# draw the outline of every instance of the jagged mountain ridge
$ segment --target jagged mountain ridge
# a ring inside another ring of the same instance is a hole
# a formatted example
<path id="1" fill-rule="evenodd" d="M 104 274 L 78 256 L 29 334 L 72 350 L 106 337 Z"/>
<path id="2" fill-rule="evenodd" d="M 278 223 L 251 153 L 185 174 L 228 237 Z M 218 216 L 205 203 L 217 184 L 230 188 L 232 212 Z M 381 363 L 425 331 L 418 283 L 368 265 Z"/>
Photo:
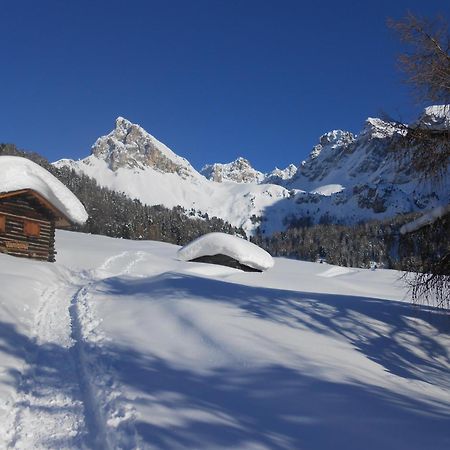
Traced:
<path id="1" fill-rule="evenodd" d="M 226 164 L 218 163 L 204 166 L 201 170 L 200 173 L 208 179 L 215 182 L 230 181 L 248 183 L 260 183 L 264 181 L 265 175 L 261 172 L 253 168 L 248 160 L 242 157 L 238 157 L 235 161 Z"/>
<path id="2" fill-rule="evenodd" d="M 369 118 L 359 136 L 339 129 L 323 135 L 306 160 L 296 166 L 292 164 L 283 170 L 277 169 L 267 174 L 258 171 L 244 158 L 225 164 L 206 165 L 200 173 L 184 158 L 179 156 L 139 126 L 119 116 L 114 131 L 96 140 L 90 156 L 79 161 L 63 160 L 56 162 L 56 166 L 67 166 L 96 179 L 99 184 L 124 193 L 149 205 L 161 204 L 170 208 L 179 205 L 187 209 L 195 209 L 223 219 L 252 233 L 259 227 L 262 232 L 269 233 L 284 229 L 291 219 L 307 220 L 312 223 L 331 220 L 341 223 L 353 223 L 373 218 L 381 219 L 400 213 L 406 213 L 450 202 L 448 182 L 437 188 L 419 182 L 407 163 L 400 164 L 393 153 L 396 134 L 400 131 L 390 123 L 379 119 Z M 448 110 L 437 107 L 429 107 L 418 120 L 430 127 L 449 127 Z"/>
<path id="3" fill-rule="evenodd" d="M 291 179 L 297 171 L 297 166 L 291 164 L 284 169 L 277 168 L 266 174 L 253 168 L 249 160 L 239 156 L 237 159 L 229 163 L 221 163 L 207 164 L 201 169 L 200 173 L 209 180 L 217 182 L 229 181 L 241 183 L 274 184 L 282 185 L 287 180 Z"/>
<path id="4" fill-rule="evenodd" d="M 176 173 L 184 178 L 192 176 L 195 176 L 196 172 L 187 160 L 179 156 L 137 124 L 133 124 L 123 117 L 116 118 L 116 125 L 114 130 L 106 136 L 99 137 L 92 148 L 92 155 L 107 162 L 110 169 L 114 171 L 124 167 L 131 169 L 145 169 L 147 166 L 165 173 Z"/>

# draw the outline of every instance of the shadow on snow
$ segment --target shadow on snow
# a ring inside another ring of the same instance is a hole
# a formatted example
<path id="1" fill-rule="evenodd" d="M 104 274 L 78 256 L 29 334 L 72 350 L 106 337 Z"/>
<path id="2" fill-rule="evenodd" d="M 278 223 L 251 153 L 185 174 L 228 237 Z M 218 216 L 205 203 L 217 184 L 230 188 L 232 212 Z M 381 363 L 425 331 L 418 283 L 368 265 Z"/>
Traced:
<path id="1" fill-rule="evenodd" d="M 101 349 L 100 362 L 115 373 L 115 377 L 136 396 L 134 403 L 155 412 L 151 421 L 137 417 L 136 427 L 139 434 L 148 445 L 163 449 L 183 448 L 252 447 L 278 449 L 397 449 L 447 449 L 450 445 L 450 404 L 438 405 L 366 383 L 350 384 L 318 379 L 281 365 L 274 365 L 261 368 L 231 368 L 210 370 L 204 374 L 171 366 L 164 360 L 143 352 L 110 341 Z M 237 284 L 171 273 L 148 279 L 112 278 L 102 282 L 102 291 L 110 295 L 130 295 L 143 301 L 172 301 L 185 297 L 230 303 L 244 311 L 262 319 L 340 337 L 351 343 L 357 350 L 392 374 L 403 378 L 406 384 L 410 380 L 419 380 L 445 387 L 449 385 L 449 352 L 432 336 L 448 333 L 448 318 L 432 308 L 414 308 L 408 304 L 369 298 L 249 287 Z M 56 346 L 40 346 L 19 332 L 10 324 L 0 322 L 0 350 L 19 357 L 26 355 L 30 364 L 29 372 L 21 375 L 23 380 L 33 379 L 38 371 L 42 390 L 48 387 L 59 389 L 76 400 L 76 395 L 65 381 L 69 372 L 77 368 L 62 362 L 72 360 L 69 349 Z M 57 448 L 59 443 L 50 437 L 42 446 Z M 99 350 L 86 348 L 86 354 L 96 354 Z M 12 378 L 19 384 L 19 374 L 14 373 Z M 29 389 L 26 383 L 21 383 L 21 389 Z M 75 447 L 80 445 L 80 441 L 73 441 Z"/>

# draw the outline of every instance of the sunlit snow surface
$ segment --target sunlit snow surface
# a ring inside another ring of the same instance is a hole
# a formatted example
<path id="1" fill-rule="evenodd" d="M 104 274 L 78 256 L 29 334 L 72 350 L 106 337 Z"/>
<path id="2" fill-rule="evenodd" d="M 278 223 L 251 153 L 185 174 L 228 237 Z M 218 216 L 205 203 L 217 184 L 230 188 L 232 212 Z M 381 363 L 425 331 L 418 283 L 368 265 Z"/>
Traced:
<path id="1" fill-rule="evenodd" d="M 429 308 L 414 308 L 404 301 L 405 293 L 396 271 L 351 269 L 275 258 L 275 266 L 265 273 L 245 273 L 231 268 L 177 261 L 177 246 L 162 243 L 130 241 L 58 231 L 57 238 L 57 264 L 34 262 L 0 254 L 0 448 L 32 449 L 36 448 L 211 449 L 417 449 L 448 449 L 450 444 L 450 322 L 448 316 Z"/>

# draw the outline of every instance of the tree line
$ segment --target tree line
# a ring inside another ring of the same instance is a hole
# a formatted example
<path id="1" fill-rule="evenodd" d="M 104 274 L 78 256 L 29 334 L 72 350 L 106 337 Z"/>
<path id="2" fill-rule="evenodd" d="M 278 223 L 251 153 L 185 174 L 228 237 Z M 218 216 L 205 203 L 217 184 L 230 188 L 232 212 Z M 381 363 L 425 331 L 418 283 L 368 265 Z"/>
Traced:
<path id="1" fill-rule="evenodd" d="M 286 231 L 278 232 L 268 237 L 258 234 L 251 239 L 254 243 L 264 248 L 273 255 L 310 261 L 321 261 L 342 266 L 367 268 L 375 266 L 400 270 L 409 270 L 437 259 L 448 250 L 448 233 L 450 221 L 450 215 L 448 214 L 414 234 L 410 233 L 402 234 L 399 229 L 405 224 L 415 219 L 419 214 L 396 216 L 386 220 L 370 221 L 350 226 L 338 225 L 330 223 L 306 226 L 299 226 L 295 222 Z"/>

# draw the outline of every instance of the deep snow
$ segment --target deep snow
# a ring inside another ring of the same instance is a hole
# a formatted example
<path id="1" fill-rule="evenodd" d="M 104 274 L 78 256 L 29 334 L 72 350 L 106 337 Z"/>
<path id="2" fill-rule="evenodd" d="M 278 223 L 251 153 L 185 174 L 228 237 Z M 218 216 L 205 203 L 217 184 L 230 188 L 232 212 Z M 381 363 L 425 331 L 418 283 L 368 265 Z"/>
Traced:
<path id="1" fill-rule="evenodd" d="M 447 449 L 450 445 L 450 340 L 448 316 L 432 308 L 414 307 L 405 302 L 405 293 L 396 271 L 354 269 L 275 258 L 275 266 L 265 273 L 245 273 L 231 268 L 177 261 L 178 247 L 165 243 L 130 241 L 66 232 L 57 232 L 58 259 L 56 264 L 31 261 L 0 254 L 0 447 L 21 449 L 42 448 L 145 448 L 343 449 Z"/>

